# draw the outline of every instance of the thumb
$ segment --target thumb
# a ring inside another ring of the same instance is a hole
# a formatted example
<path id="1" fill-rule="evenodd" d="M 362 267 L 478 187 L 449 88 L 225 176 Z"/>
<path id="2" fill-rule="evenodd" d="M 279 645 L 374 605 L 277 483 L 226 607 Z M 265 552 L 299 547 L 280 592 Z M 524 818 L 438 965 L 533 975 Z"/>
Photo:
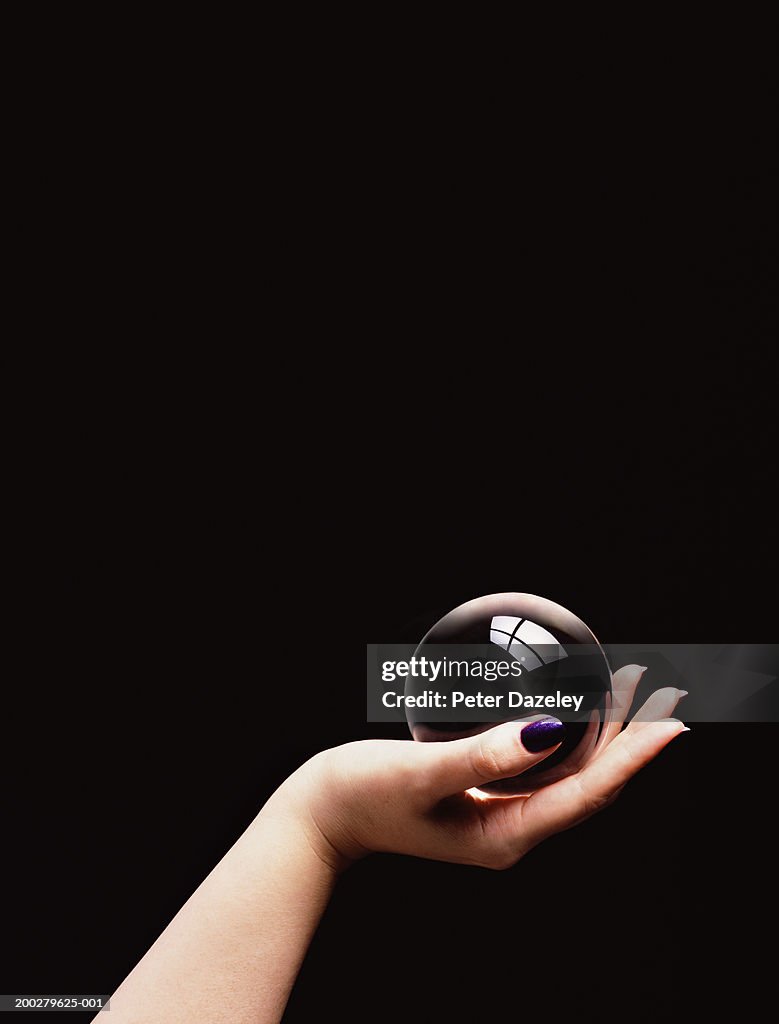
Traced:
<path id="1" fill-rule="evenodd" d="M 557 749 L 565 734 L 565 725 L 556 718 L 546 717 L 531 721 L 526 720 L 504 723 L 477 735 L 447 742 L 417 743 L 419 770 L 427 781 L 431 797 L 440 799 L 473 787 L 519 774 L 542 760 Z"/>

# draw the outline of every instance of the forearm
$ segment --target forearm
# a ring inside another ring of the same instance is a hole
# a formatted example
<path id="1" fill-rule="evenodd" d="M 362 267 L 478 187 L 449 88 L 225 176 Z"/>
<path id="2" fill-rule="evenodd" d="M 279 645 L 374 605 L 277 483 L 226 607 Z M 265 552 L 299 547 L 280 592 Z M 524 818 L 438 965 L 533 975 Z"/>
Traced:
<path id="1" fill-rule="evenodd" d="M 299 967 L 335 884 L 336 870 L 319 848 L 306 822 L 287 807 L 276 795 L 187 903 L 111 999 L 112 1024 L 175 1024 L 196 1021 L 266 1024 L 280 1020 Z"/>

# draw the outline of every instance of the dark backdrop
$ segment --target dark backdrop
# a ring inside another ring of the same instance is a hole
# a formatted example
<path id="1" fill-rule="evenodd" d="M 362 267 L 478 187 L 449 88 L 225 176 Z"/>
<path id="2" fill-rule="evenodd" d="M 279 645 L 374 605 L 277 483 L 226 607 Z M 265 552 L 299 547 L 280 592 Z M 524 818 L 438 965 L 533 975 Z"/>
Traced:
<path id="1" fill-rule="evenodd" d="M 69 385 L 47 361 L 31 374 L 29 407 L 13 440 L 25 443 L 25 484 L 10 490 L 24 512 L 7 539 L 23 570 L 12 589 L 14 658 L 3 701 L 3 992 L 112 991 L 286 775 L 316 750 L 357 738 L 405 732 L 364 722 L 363 644 L 414 638 L 457 602 L 501 589 L 540 593 L 573 609 L 605 642 L 767 642 L 776 639 L 773 154 L 754 106 L 728 104 L 724 95 L 688 103 L 677 122 L 633 108 L 630 118 L 593 127 L 554 163 L 550 180 L 480 190 L 474 222 L 459 214 L 445 174 L 428 185 L 413 214 L 396 191 L 349 181 L 354 228 L 322 192 L 301 191 L 285 214 L 271 277 L 248 273 L 252 255 L 232 249 L 216 267 L 213 247 L 163 274 L 172 311 L 166 327 L 185 347 L 169 359 L 136 343 L 156 317 L 140 317 L 119 368 L 68 352 Z M 537 849 L 509 873 L 496 873 L 382 855 L 358 864 L 341 882 L 293 992 L 287 1019 L 474 1021 L 506 1016 L 646 1021 L 720 1009 L 730 997 L 746 1008 L 766 989 L 757 924 L 775 919 L 773 838 L 776 726 L 694 726 L 631 784 L 614 808 Z M 108 335 L 121 334 L 138 308 L 106 282 Z M 40 392 L 47 381 L 63 409 L 53 417 Z M 242 293 L 262 297 L 236 313 L 235 273 Z M 304 653 L 312 667 L 292 672 L 288 658 Z M 305 714 L 288 711 L 295 693 L 305 696 Z M 517 185 L 516 203 L 490 205 Z"/>
<path id="2" fill-rule="evenodd" d="M 532 494 L 480 495 L 478 510 L 453 496 L 434 506 L 413 497 L 416 473 L 398 475 L 391 494 L 355 488 L 351 508 L 312 500 L 297 525 L 274 538 L 260 524 L 256 507 L 230 491 L 222 508 L 130 505 L 57 535 L 51 561 L 35 582 L 35 647 L 6 703 L 6 817 L 4 922 L 12 939 L 2 968 L 5 990 L 111 991 L 285 776 L 318 749 L 360 737 L 404 735 L 404 729 L 364 723 L 363 643 L 417 636 L 446 609 L 474 595 L 511 588 L 543 593 L 576 610 L 602 638 L 710 642 L 771 639 L 775 613 L 772 585 L 774 546 L 761 493 L 743 488 L 714 497 L 707 484 L 720 474 L 717 452 L 679 459 L 671 451 L 660 476 L 638 465 L 607 486 L 604 470 L 592 464 L 591 489 L 561 468 L 559 480 Z M 772 815 L 777 726 L 694 726 L 632 784 L 613 809 L 536 849 L 511 872 L 497 873 L 382 855 L 361 863 L 343 879 L 311 950 L 290 1003 L 289 1021 L 309 1020 L 335 1006 L 346 1020 L 468 1020 L 490 1011 L 581 1013 L 602 1019 L 672 1017 L 686 997 L 709 1004 L 715 971 L 717 998 L 758 982 L 756 924 L 771 907 Z M 306 714 L 282 712 L 295 692 L 305 693 Z M 312 668 L 291 673 L 287 657 L 310 654 Z M 727 525 L 737 511 L 738 534 Z"/>

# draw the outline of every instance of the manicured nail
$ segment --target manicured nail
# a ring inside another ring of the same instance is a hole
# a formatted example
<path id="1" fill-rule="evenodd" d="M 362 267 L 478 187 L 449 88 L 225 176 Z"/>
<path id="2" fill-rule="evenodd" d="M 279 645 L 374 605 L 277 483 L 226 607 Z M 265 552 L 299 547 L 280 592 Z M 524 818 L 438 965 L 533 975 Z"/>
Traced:
<path id="1" fill-rule="evenodd" d="M 670 723 L 672 723 L 685 726 L 680 732 L 689 732 L 690 728 L 683 723 L 682 720 L 673 717 L 669 717 L 669 718 L 661 720 Z"/>
<path id="2" fill-rule="evenodd" d="M 548 717 L 531 723 L 523 728 L 520 735 L 523 746 L 530 752 L 539 752 L 547 749 L 561 742 L 565 734 L 565 725 L 560 721 L 552 717 Z"/>

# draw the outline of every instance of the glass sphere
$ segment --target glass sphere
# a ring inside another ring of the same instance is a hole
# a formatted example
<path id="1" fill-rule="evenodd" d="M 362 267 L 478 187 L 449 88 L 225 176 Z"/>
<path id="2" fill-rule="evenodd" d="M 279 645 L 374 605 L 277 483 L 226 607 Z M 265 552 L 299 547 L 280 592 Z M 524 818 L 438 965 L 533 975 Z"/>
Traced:
<path id="1" fill-rule="evenodd" d="M 480 652 L 479 657 L 491 656 L 509 662 L 518 662 L 522 669 L 519 677 L 501 678 L 478 687 L 492 694 L 504 694 L 501 704 L 505 706 L 509 689 L 525 694 L 522 710 L 483 712 L 491 721 L 426 721 L 426 709 L 406 706 L 406 716 L 413 738 L 421 742 L 449 740 L 482 732 L 499 722 L 549 715 L 560 718 L 566 723 L 566 735 L 558 750 L 521 775 L 479 786 L 480 790 L 496 797 L 527 794 L 578 770 L 592 754 L 611 703 L 612 677 L 607 659 L 594 635 L 581 619 L 560 605 L 540 597 L 515 592 L 481 597 L 453 609 L 429 630 L 414 653 L 417 658 L 434 656 L 445 650 Z M 533 695 L 530 705 L 543 699 L 544 694 L 580 700 L 580 706 L 562 711 L 548 706 L 528 708 L 528 695 Z M 406 695 L 419 693 L 431 683 L 406 678 Z M 450 693 L 462 685 L 454 678 L 436 682 L 437 691 Z"/>

